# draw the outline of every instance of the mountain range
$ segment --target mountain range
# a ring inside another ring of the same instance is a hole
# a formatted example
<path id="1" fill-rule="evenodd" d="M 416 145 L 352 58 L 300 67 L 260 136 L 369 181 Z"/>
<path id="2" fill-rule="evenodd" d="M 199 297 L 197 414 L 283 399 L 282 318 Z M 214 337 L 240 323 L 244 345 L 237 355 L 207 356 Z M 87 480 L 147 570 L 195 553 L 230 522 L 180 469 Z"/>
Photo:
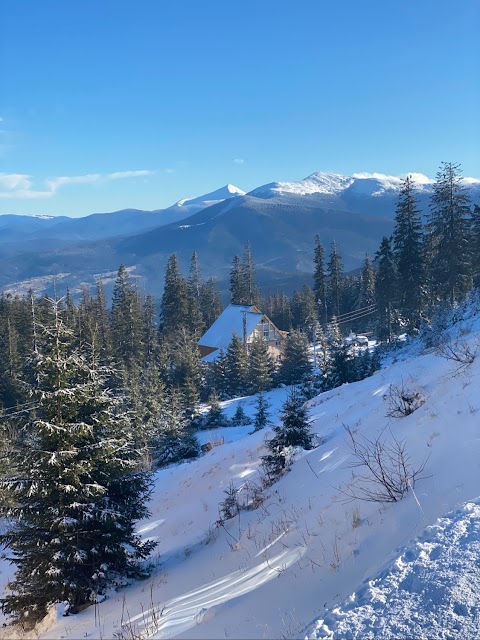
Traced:
<path id="1" fill-rule="evenodd" d="M 332 241 L 337 241 L 346 270 L 358 268 L 366 252 L 373 256 L 383 235 L 390 235 L 393 229 L 395 208 L 401 183 L 401 178 L 379 174 L 356 173 L 350 176 L 318 172 L 296 182 L 276 182 L 263 185 L 247 193 L 231 184 L 199 197 L 183 199 L 168 208 L 151 211 L 131 209 L 76 218 L 67 217 L 0 215 L 0 289 L 21 292 L 31 287 L 38 293 L 51 290 L 55 275 L 57 291 L 69 287 L 73 292 L 92 285 L 99 279 L 110 285 L 119 264 L 124 263 L 141 282 L 143 288 L 157 296 L 162 292 L 165 265 L 170 254 L 177 253 L 182 269 L 187 269 L 193 250 L 198 252 L 204 276 L 217 276 L 223 290 L 228 289 L 229 270 L 233 256 L 242 253 L 245 243 L 250 241 L 257 268 L 259 282 L 264 289 L 290 291 L 311 278 L 315 234 L 319 232 L 328 253 Z M 419 204 L 426 215 L 434 182 L 422 174 L 411 174 L 415 183 Z M 480 179 L 466 178 L 463 183 L 469 188 L 473 204 L 480 202 Z"/>

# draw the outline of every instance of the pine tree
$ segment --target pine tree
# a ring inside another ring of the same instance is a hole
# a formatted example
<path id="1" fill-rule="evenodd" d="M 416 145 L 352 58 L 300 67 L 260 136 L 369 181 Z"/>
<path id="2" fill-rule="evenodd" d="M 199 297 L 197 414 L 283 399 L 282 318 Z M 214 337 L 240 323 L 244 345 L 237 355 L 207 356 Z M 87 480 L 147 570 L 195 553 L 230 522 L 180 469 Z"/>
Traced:
<path id="1" fill-rule="evenodd" d="M 310 431 L 306 408 L 302 399 L 296 390 L 292 389 L 283 406 L 281 417 L 281 425 L 273 426 L 274 436 L 267 444 L 270 453 L 262 457 L 262 462 L 267 476 L 272 483 L 286 470 L 290 447 L 301 447 L 308 450 L 313 448 L 313 437 Z"/>
<path id="2" fill-rule="evenodd" d="M 242 277 L 242 268 L 241 264 L 240 257 L 236 255 L 233 259 L 230 274 L 230 283 L 231 303 L 237 305 L 244 304 L 245 294 L 244 287 L 244 283 Z"/>
<path id="3" fill-rule="evenodd" d="M 246 242 L 242 262 L 238 256 L 234 256 L 230 273 L 230 281 L 231 303 L 239 305 L 258 305 L 260 300 L 259 292 L 256 280 L 255 269 L 250 243 Z"/>
<path id="4" fill-rule="evenodd" d="M 211 392 L 214 388 L 222 400 L 227 398 L 229 393 L 228 375 L 227 372 L 226 356 L 225 351 L 221 348 L 213 361 L 209 363 L 206 372 L 206 390 Z"/>
<path id="5" fill-rule="evenodd" d="M 376 301 L 378 309 L 378 334 L 381 339 L 385 339 L 390 342 L 392 338 L 392 329 L 394 314 L 394 306 L 396 286 L 396 275 L 393 251 L 391 247 L 391 241 L 385 236 L 381 242 L 380 247 L 376 255 L 378 263 L 376 282 Z"/>
<path id="6" fill-rule="evenodd" d="M 411 330 L 417 328 L 419 324 L 423 306 L 424 288 L 423 237 L 421 215 L 414 193 L 414 183 L 408 175 L 402 182 L 396 209 L 395 226 L 393 237 L 393 250 L 395 259 L 397 275 L 397 302 L 400 313 L 407 319 Z"/>
<path id="7" fill-rule="evenodd" d="M 227 419 L 220 405 L 219 399 L 217 394 L 215 390 L 213 390 L 210 396 L 209 401 L 209 410 L 206 417 L 205 427 L 210 429 L 222 427 L 226 426 Z"/>
<path id="8" fill-rule="evenodd" d="M 251 422 L 250 418 L 246 414 L 242 403 L 240 401 L 237 405 L 235 412 L 231 420 L 231 426 L 244 426 L 250 424 Z"/>
<path id="9" fill-rule="evenodd" d="M 143 341 L 144 333 L 142 307 L 138 294 L 131 281 L 127 270 L 123 264 L 119 268 L 113 291 L 111 318 L 113 352 L 118 359 L 127 369 L 133 365 L 143 360 L 144 354 L 144 346 Z"/>
<path id="10" fill-rule="evenodd" d="M 200 447 L 196 437 L 189 427 L 189 420 L 185 414 L 183 407 L 183 399 L 182 394 L 176 387 L 166 391 L 163 405 L 156 424 L 153 443 L 153 459 L 158 468 L 172 463 L 197 457 L 200 451 Z"/>
<path id="11" fill-rule="evenodd" d="M 343 384 L 357 380 L 357 365 L 356 360 L 353 356 L 350 348 L 346 345 L 342 345 L 332 353 L 331 368 L 328 383 L 329 388 L 334 388 Z"/>
<path id="12" fill-rule="evenodd" d="M 363 308 L 371 306 L 375 304 L 375 273 L 373 269 L 372 263 L 367 253 L 363 262 L 361 276 L 361 284 L 358 308 Z"/>
<path id="13" fill-rule="evenodd" d="M 0 299 L 0 407 L 14 407 L 21 397 L 19 377 L 21 373 L 19 350 L 19 337 L 13 313 L 13 305 L 3 293 Z"/>
<path id="14" fill-rule="evenodd" d="M 472 268 L 474 281 L 476 286 L 479 286 L 480 282 L 480 205 L 475 205 L 473 210 L 472 217 L 471 251 L 472 259 Z"/>
<path id="15" fill-rule="evenodd" d="M 246 348 L 241 338 L 234 334 L 227 349 L 225 359 L 225 363 L 227 379 L 228 391 L 231 397 L 247 394 L 248 386 L 248 356 Z"/>
<path id="16" fill-rule="evenodd" d="M 160 331 L 167 336 L 176 333 L 180 327 L 184 325 L 188 315 L 188 307 L 187 284 L 183 275 L 181 274 L 178 261 L 176 254 L 172 254 L 168 260 L 165 274 L 164 289 L 161 301 L 160 320 Z"/>
<path id="17" fill-rule="evenodd" d="M 148 294 L 145 298 L 143 305 L 143 330 L 144 334 L 142 340 L 144 347 L 144 366 L 148 367 L 155 357 L 158 349 L 158 329 L 156 321 L 156 306 L 155 301 L 152 295 Z"/>
<path id="18" fill-rule="evenodd" d="M 429 247 L 432 253 L 429 257 L 429 263 L 434 297 L 438 300 L 448 300 L 452 306 L 465 296 L 471 285 L 471 258 L 469 248 L 469 230 L 470 200 L 466 189 L 461 183 L 461 170 L 458 164 L 443 162 L 436 176 L 436 181 L 433 186 L 434 191 L 431 200 L 428 233 L 430 237 Z"/>
<path id="19" fill-rule="evenodd" d="M 328 306 L 331 314 L 336 316 L 340 315 L 343 290 L 343 283 L 344 279 L 343 272 L 343 267 L 342 260 L 335 240 L 332 244 L 332 249 L 328 264 Z"/>
<path id="20" fill-rule="evenodd" d="M 2 481 L 2 487 L 14 497 L 12 504 L 0 502 L 0 517 L 9 519 L 10 526 L 0 537 L 0 545 L 8 547 L 17 570 L 9 592 L 2 600 L 2 611 L 29 625 L 44 617 L 50 604 L 66 601 L 68 613 L 74 613 L 85 605 L 96 601 L 119 576 L 141 574 L 137 561 L 148 556 L 155 543 L 142 541 L 135 533 L 135 522 L 149 515 L 145 503 L 151 484 L 149 475 L 140 469 L 141 455 L 134 445 L 135 439 L 131 418 L 120 400 L 105 385 L 109 372 L 97 366 L 74 346 L 74 338 L 60 317 L 59 303 L 50 301 L 50 322 L 39 335 L 31 366 L 36 380 L 30 392 L 37 406 L 29 410 L 8 455 L 11 467 L 10 475 Z"/>
<path id="21" fill-rule="evenodd" d="M 187 283 L 188 305 L 188 314 L 187 318 L 190 331 L 198 340 L 203 333 L 205 327 L 201 310 L 201 282 L 200 267 L 197 253 L 193 252 L 191 260 L 189 276 Z"/>
<path id="22" fill-rule="evenodd" d="M 273 377 L 274 365 L 272 357 L 269 352 L 267 342 L 260 336 L 255 336 L 249 345 L 248 354 L 248 382 L 249 388 L 252 393 L 256 393 L 261 391 L 265 391 L 271 388 Z"/>
<path id="23" fill-rule="evenodd" d="M 194 335 L 190 334 L 186 328 L 179 327 L 174 335 L 170 340 L 171 351 L 170 355 L 172 368 L 170 377 L 171 385 L 179 388 L 183 396 L 184 403 L 184 407 L 187 417 L 192 418 L 197 412 L 197 407 L 199 400 L 203 376 L 203 372 L 198 345 Z"/>
<path id="24" fill-rule="evenodd" d="M 216 279 L 212 277 L 201 285 L 200 300 L 201 313 L 203 324 L 207 330 L 221 314 L 223 310 L 223 307 L 220 294 L 218 290 Z"/>
<path id="25" fill-rule="evenodd" d="M 288 385 L 301 383 L 306 379 L 312 377 L 312 366 L 310 362 L 308 350 L 308 341 L 306 337 L 302 332 L 294 330 L 287 337 L 285 348 L 279 371 L 279 377 L 280 381 Z"/>
<path id="26" fill-rule="evenodd" d="M 314 276 L 313 274 L 314 284 L 313 289 L 317 314 L 320 322 L 325 326 L 327 323 L 327 286 L 324 263 L 325 261 L 325 254 L 323 246 L 321 243 L 319 234 L 317 234 L 315 238 L 314 267 Z"/>
<path id="27" fill-rule="evenodd" d="M 256 279 L 255 267 L 250 244 L 248 241 L 245 246 L 241 268 L 242 288 L 244 297 L 241 304 L 252 305 L 258 305 L 260 301 L 260 296 Z"/>
<path id="28" fill-rule="evenodd" d="M 254 432 L 261 430 L 267 426 L 269 417 L 268 409 L 271 407 L 267 400 L 264 393 L 261 392 L 257 394 L 256 405 L 256 412 L 254 418 Z"/>

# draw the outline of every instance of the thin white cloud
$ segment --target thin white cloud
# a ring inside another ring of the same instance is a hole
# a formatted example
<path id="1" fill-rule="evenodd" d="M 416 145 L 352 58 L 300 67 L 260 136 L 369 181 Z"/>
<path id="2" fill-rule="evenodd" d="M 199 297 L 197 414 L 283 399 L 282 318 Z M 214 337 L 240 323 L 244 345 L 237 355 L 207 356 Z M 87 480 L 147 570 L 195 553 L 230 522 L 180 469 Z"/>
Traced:
<path id="1" fill-rule="evenodd" d="M 398 176 L 393 176 L 375 172 L 369 173 L 371 172 L 359 172 L 357 173 L 353 173 L 352 176 L 353 178 L 362 179 L 368 179 L 387 180 L 393 182 L 400 182 L 401 178 Z"/>
<path id="2" fill-rule="evenodd" d="M 76 184 L 84 184 L 105 183 L 110 181 L 147 176 L 156 172 L 149 170 L 139 170 L 135 171 L 130 171 L 114 172 L 106 174 L 95 173 L 76 176 L 61 176 L 45 180 L 44 183 L 45 189 L 41 190 L 33 189 L 33 183 L 32 176 L 25 174 L 12 174 L 0 173 L 0 198 L 7 199 L 12 199 L 16 198 L 23 199 L 46 198 L 53 197 L 61 187 Z"/>
<path id="3" fill-rule="evenodd" d="M 31 180 L 29 175 L 25 174 L 12 174 L 0 173 L 0 190 L 16 190 L 29 189 L 31 186 Z"/>
<path id="4" fill-rule="evenodd" d="M 150 175 L 155 172 L 148 170 L 139 170 L 137 171 L 130 171 L 116 172 L 106 175 L 106 179 L 110 180 L 114 180 L 127 178 L 134 177 L 138 177 Z"/>
<path id="5" fill-rule="evenodd" d="M 242 165 L 244 164 L 245 160 L 241 158 L 234 158 L 233 161 L 235 164 Z"/>
<path id="6" fill-rule="evenodd" d="M 402 174 L 400 177 L 403 179 L 409 176 L 414 183 L 421 184 L 430 184 L 434 182 L 433 180 L 424 174 L 415 172 L 414 172 L 406 174 Z"/>

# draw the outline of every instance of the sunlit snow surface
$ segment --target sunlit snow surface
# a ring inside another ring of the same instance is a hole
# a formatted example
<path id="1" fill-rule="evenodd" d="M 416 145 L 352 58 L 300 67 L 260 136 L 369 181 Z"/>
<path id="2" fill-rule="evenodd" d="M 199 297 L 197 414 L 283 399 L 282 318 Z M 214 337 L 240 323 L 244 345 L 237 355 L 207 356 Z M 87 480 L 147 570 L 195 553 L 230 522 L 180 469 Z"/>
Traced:
<path id="1" fill-rule="evenodd" d="M 441 638 L 478 637 L 480 594 L 479 504 L 480 482 L 480 300 L 476 302 L 450 330 L 450 338 L 463 340 L 479 355 L 464 371 L 418 342 L 394 353 L 382 369 L 370 378 L 329 391 L 308 402 L 312 430 L 322 439 L 319 448 L 296 454 L 289 473 L 265 492 L 264 501 L 225 523 L 225 527 L 214 527 L 219 517 L 218 507 L 231 481 L 244 498 L 261 479 L 261 458 L 270 429 L 250 435 L 253 426 L 222 428 L 201 433 L 202 442 L 222 443 L 196 460 L 157 471 L 149 518 L 137 524 L 140 537 L 157 541 L 152 577 L 110 593 L 105 601 L 74 616 L 61 617 L 62 606 L 53 609 L 47 620 L 30 634 L 30 638 L 111 638 L 172 637 L 185 639 L 258 638 L 350 637 Z M 411 466 L 417 466 L 427 459 L 424 477 L 398 504 L 382 504 L 346 500 L 345 492 L 357 482 L 345 427 L 371 439 L 381 434 L 405 440 Z M 385 397 L 391 384 L 420 388 L 426 402 L 411 415 L 398 419 L 388 418 Z M 288 389 L 277 389 L 267 393 L 272 421 L 277 421 Z M 232 417 L 240 401 L 249 417 L 255 413 L 255 397 L 223 402 L 227 417 Z M 0 565 L 2 587 L 12 570 L 4 561 Z M 3 638 L 26 637 L 20 632 L 6 627 Z"/>
<path id="2" fill-rule="evenodd" d="M 440 519 L 432 526 L 427 528 L 415 543 L 405 548 L 389 566 L 374 579 L 367 581 L 346 600 L 332 609 L 307 632 L 307 638 L 342 638 L 346 640 L 356 638 L 477 638 L 480 630 L 480 501 L 466 503 L 463 508 Z"/>

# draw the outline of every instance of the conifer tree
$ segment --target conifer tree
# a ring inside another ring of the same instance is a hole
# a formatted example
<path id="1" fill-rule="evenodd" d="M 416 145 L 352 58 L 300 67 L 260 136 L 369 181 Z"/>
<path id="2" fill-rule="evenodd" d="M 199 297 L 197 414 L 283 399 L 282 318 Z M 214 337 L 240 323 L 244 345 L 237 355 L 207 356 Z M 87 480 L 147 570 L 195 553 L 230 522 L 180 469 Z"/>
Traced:
<path id="1" fill-rule="evenodd" d="M 231 397 L 243 395 L 247 392 L 248 386 L 248 356 L 247 351 L 242 339 L 234 333 L 227 349 L 225 359 L 225 363 L 227 379 L 228 391 Z"/>
<path id="2" fill-rule="evenodd" d="M 66 613 L 75 613 L 85 605 L 96 601 L 119 576 L 142 574 L 136 561 L 147 556 L 156 543 L 142 542 L 135 532 L 135 522 L 149 515 L 145 504 L 150 488 L 150 476 L 140 468 L 141 454 L 136 448 L 132 422 L 121 400 L 104 385 L 109 372 L 97 366 L 74 346 L 74 338 L 60 317 L 59 302 L 48 301 L 50 308 L 50 321 L 38 338 L 31 365 L 35 381 L 30 394 L 37 405 L 28 412 L 8 455 L 11 471 L 1 484 L 4 490 L 14 496 L 12 503 L 0 502 L 0 518 L 9 520 L 9 527 L 0 537 L 0 544 L 9 548 L 11 561 L 16 565 L 16 575 L 10 586 L 10 591 L 2 600 L 3 611 L 30 626 L 44 617 L 50 604 L 67 602 Z"/>
<path id="3" fill-rule="evenodd" d="M 158 329 L 156 321 L 156 306 L 155 301 L 152 295 L 148 294 L 145 298 L 143 305 L 143 330 L 144 334 L 142 340 L 144 347 L 144 365 L 146 369 L 156 356 L 158 348 Z"/>
<path id="4" fill-rule="evenodd" d="M 254 337 L 249 345 L 248 356 L 248 382 L 251 393 L 269 390 L 272 384 L 274 367 L 273 359 L 268 350 L 268 346 L 266 342 L 262 337 L 258 335 Z"/>
<path id="5" fill-rule="evenodd" d="M 229 389 L 225 350 L 221 348 L 213 361 L 209 363 L 206 372 L 206 388 L 211 392 L 214 388 L 222 400 L 228 398 Z"/>
<path id="6" fill-rule="evenodd" d="M 314 267 L 314 276 L 313 274 L 314 284 L 313 289 L 317 314 L 320 322 L 325 326 L 327 323 L 327 286 L 324 263 L 325 261 L 325 254 L 323 246 L 321 243 L 319 234 L 317 234 L 315 238 Z"/>
<path id="7" fill-rule="evenodd" d="M 424 294 L 423 237 L 421 215 L 414 193 L 414 183 L 408 175 L 402 182 L 397 204 L 393 237 L 393 249 L 396 265 L 397 303 L 400 313 L 407 319 L 411 329 L 418 327 L 422 311 Z"/>
<path id="8" fill-rule="evenodd" d="M 230 274 L 230 283 L 231 303 L 237 305 L 244 304 L 245 295 L 244 288 L 244 283 L 242 278 L 241 265 L 240 257 L 236 254 L 233 259 Z"/>
<path id="9" fill-rule="evenodd" d="M 119 268 L 113 291 L 111 317 L 112 339 L 114 354 L 127 369 L 135 363 L 141 361 L 144 355 L 144 347 L 143 340 L 144 334 L 142 308 L 138 294 L 131 281 L 126 267 L 122 264 Z"/>
<path id="10" fill-rule="evenodd" d="M 191 260 L 189 276 L 187 283 L 188 305 L 188 314 L 187 319 L 189 328 L 191 332 L 198 340 L 201 336 L 205 327 L 201 310 L 201 292 L 202 294 L 200 268 L 197 252 L 193 252 Z"/>
<path id="11" fill-rule="evenodd" d="M 312 366 L 309 358 L 308 349 L 308 341 L 305 335 L 299 331 L 294 330 L 288 334 L 284 352 L 279 371 L 279 377 L 280 381 L 288 385 L 293 384 L 298 384 L 312 376 Z"/>
<path id="12" fill-rule="evenodd" d="M 198 457 L 201 448 L 196 437 L 189 427 L 189 421 L 184 411 L 182 394 L 176 387 L 166 391 L 163 405 L 156 424 L 155 432 L 155 438 L 153 442 L 153 458 L 157 468 L 168 464 Z"/>
<path id="13" fill-rule="evenodd" d="M 19 377 L 21 373 L 19 350 L 19 337 L 13 315 L 13 305 L 3 293 L 0 299 L 0 407 L 14 407 L 16 403 L 20 400 L 20 386 Z"/>
<path id="14" fill-rule="evenodd" d="M 360 295 L 358 304 L 358 308 L 364 308 L 375 304 L 375 274 L 370 257 L 366 253 L 362 266 Z"/>
<path id="15" fill-rule="evenodd" d="M 302 289 L 301 296 L 302 301 L 301 306 L 301 319 L 300 328 L 310 337 L 312 336 L 318 325 L 318 316 L 314 293 L 310 287 L 305 284 Z"/>
<path id="16" fill-rule="evenodd" d="M 231 420 L 231 426 L 244 426 L 250 424 L 251 422 L 250 418 L 246 414 L 242 403 L 240 401 L 237 405 L 235 412 Z"/>
<path id="17" fill-rule="evenodd" d="M 472 261 L 472 269 L 474 281 L 476 286 L 479 286 L 480 282 L 480 205 L 475 205 L 473 210 L 472 217 L 471 249 Z"/>
<path id="18" fill-rule="evenodd" d="M 241 272 L 243 296 L 241 304 L 250 305 L 258 305 L 260 300 L 260 296 L 256 279 L 255 267 L 250 244 L 248 241 L 245 246 L 241 268 Z"/>
<path id="19" fill-rule="evenodd" d="M 461 183 L 461 170 L 459 164 L 443 162 L 436 176 L 436 181 L 433 186 L 434 191 L 431 199 L 430 212 L 428 223 L 428 233 L 430 237 L 429 247 L 432 252 L 428 259 L 434 297 L 438 300 L 447 300 L 452 305 L 463 298 L 471 286 L 471 261 L 469 241 L 469 228 L 470 202 L 467 190 Z"/>
<path id="20" fill-rule="evenodd" d="M 205 428 L 213 428 L 224 427 L 227 421 L 226 417 L 220 405 L 218 395 L 214 389 L 210 395 L 209 402 L 209 410 L 206 417 Z"/>
<path id="21" fill-rule="evenodd" d="M 187 284 L 185 279 L 181 272 L 176 254 L 172 254 L 168 260 L 165 274 L 164 289 L 161 301 L 160 318 L 160 330 L 165 336 L 169 336 L 177 332 L 179 328 L 184 326 L 188 317 L 188 307 Z"/>
<path id="22" fill-rule="evenodd" d="M 266 473 L 271 482 L 277 479 L 286 469 L 289 452 L 289 448 L 294 447 L 301 447 L 308 450 L 313 448 L 313 437 L 311 433 L 306 410 L 303 400 L 296 390 L 292 389 L 283 406 L 281 417 L 281 424 L 273 426 L 274 436 L 267 444 L 270 453 L 262 457 L 262 462 Z"/>
<path id="23" fill-rule="evenodd" d="M 212 277 L 201 285 L 200 302 L 202 320 L 205 329 L 209 328 L 221 314 L 223 310 L 223 306 L 220 294 L 218 290 L 216 279 Z"/>
<path id="24" fill-rule="evenodd" d="M 257 394 L 256 405 L 255 404 L 256 410 L 254 418 L 254 432 L 261 430 L 267 426 L 269 417 L 268 409 L 271 407 L 267 400 L 264 393 L 262 392 Z"/>
<path id="25" fill-rule="evenodd" d="M 378 310 L 378 333 L 380 338 L 389 341 L 392 339 L 392 327 L 394 320 L 394 306 L 396 286 L 396 275 L 393 251 L 392 251 L 390 238 L 384 237 L 381 242 L 380 247 L 376 255 L 378 263 L 376 282 L 376 299 Z"/>
<path id="26" fill-rule="evenodd" d="M 171 350 L 170 357 L 172 366 L 170 380 L 172 385 L 177 387 L 181 390 L 184 401 L 184 408 L 188 417 L 193 417 L 196 413 L 200 395 L 200 390 L 202 385 L 203 371 L 197 341 L 194 336 L 185 328 L 180 327 L 176 330 L 176 334 L 171 339 Z"/>
<path id="27" fill-rule="evenodd" d="M 332 249 L 328 264 L 328 287 L 329 311 L 333 317 L 333 315 L 337 316 L 340 314 L 343 289 L 343 282 L 344 278 L 343 273 L 343 263 L 335 240 L 332 244 Z"/>

